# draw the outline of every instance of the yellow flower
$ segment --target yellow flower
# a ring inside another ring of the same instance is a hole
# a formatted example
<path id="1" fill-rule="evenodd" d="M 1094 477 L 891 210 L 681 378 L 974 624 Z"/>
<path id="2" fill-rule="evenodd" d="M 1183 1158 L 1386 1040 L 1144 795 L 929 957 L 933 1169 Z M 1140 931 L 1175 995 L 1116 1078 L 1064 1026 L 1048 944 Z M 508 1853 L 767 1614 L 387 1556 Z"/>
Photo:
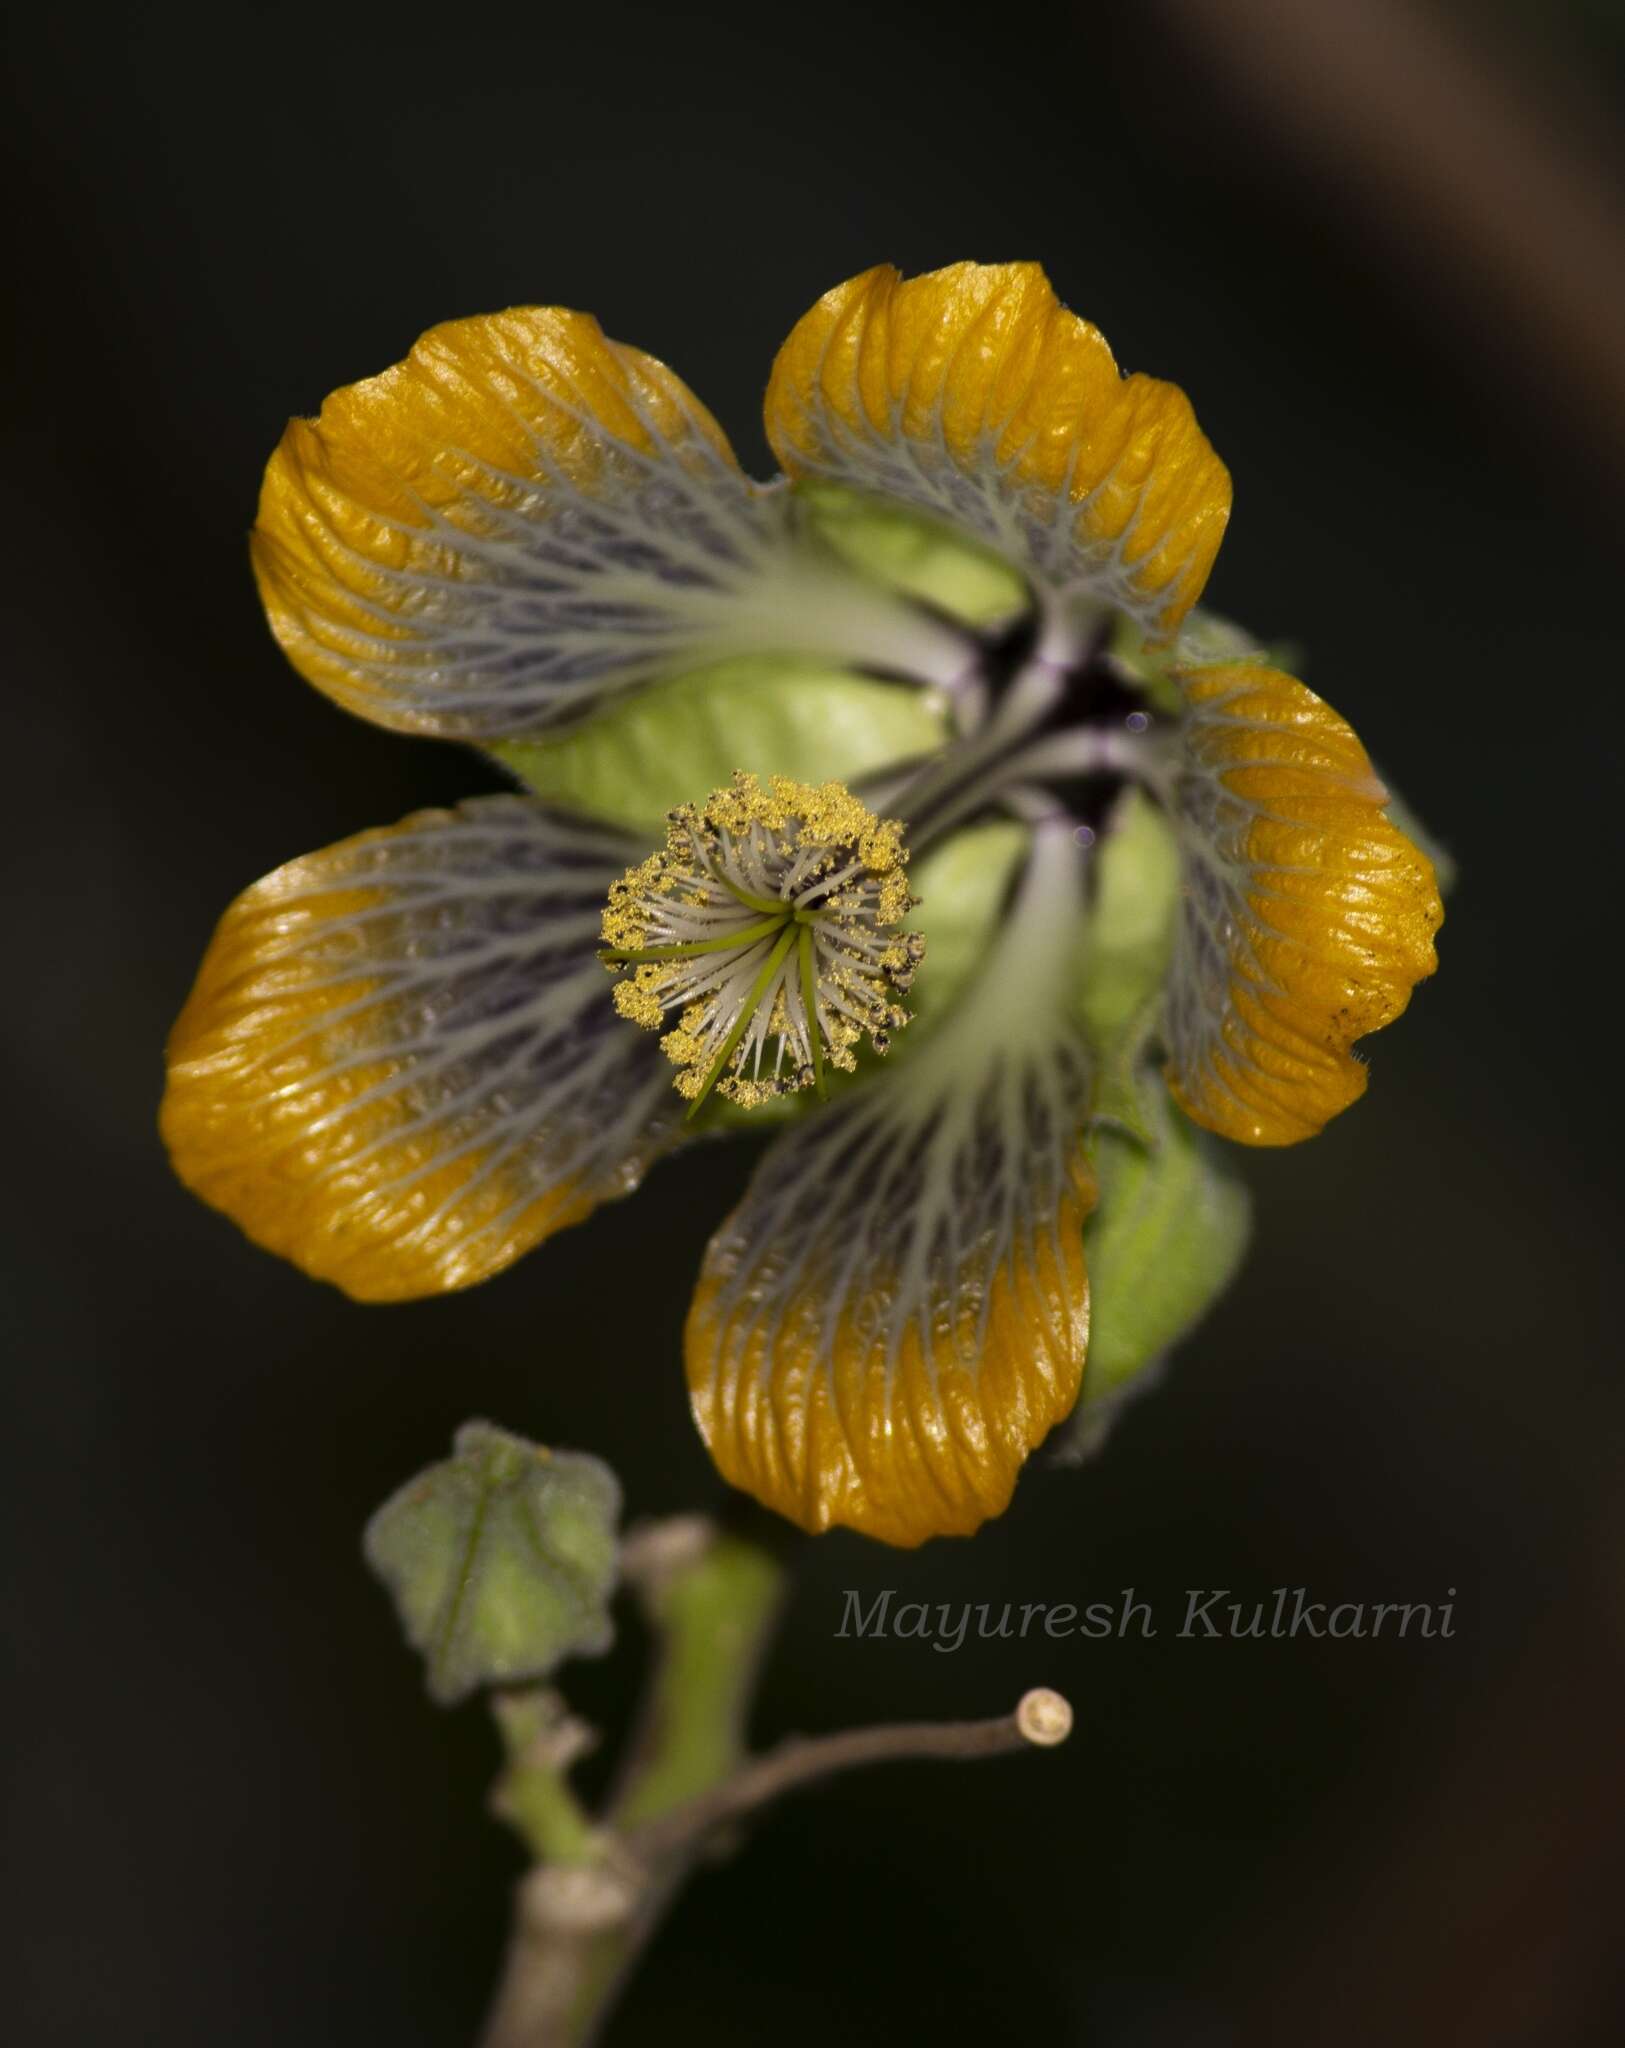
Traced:
<path id="1" fill-rule="evenodd" d="M 491 746 L 536 789 L 574 789 L 572 807 L 514 793 L 415 816 L 290 863 L 229 908 L 173 1035 L 163 1126 L 179 1174 L 261 1243 L 364 1301 L 419 1297 L 475 1283 L 637 1181 L 714 1091 L 792 1118 L 708 1251 L 687 1326 L 687 1366 L 697 1422 L 724 1475 L 811 1529 L 844 1523 L 898 1544 L 971 1529 L 1006 1505 L 1023 1460 L 1078 1397 L 1090 1320 L 1081 1231 L 1095 1193 L 1083 1137 L 1102 1104 L 1103 1062 L 1088 1000 L 1096 878 L 1132 804 L 1150 805 L 1179 855 L 1156 1006 L 1134 1043 L 1160 1046 L 1173 1096 L 1195 1122 L 1250 1145 L 1309 1137 L 1365 1086 L 1352 1041 L 1392 1020 L 1433 964 L 1440 905 L 1429 862 L 1384 814 L 1385 794 L 1353 732 L 1315 695 L 1239 642 L 1189 620 L 1229 517 L 1230 481 L 1176 387 L 1119 372 L 1100 333 L 1059 305 L 1037 265 L 957 266 L 911 281 L 877 268 L 825 295 L 790 333 L 769 380 L 765 424 L 787 482 L 746 480 L 717 424 L 673 373 L 573 312 L 530 308 L 435 328 L 402 363 L 291 425 L 266 474 L 253 555 L 271 625 L 297 669 L 341 704 L 382 726 Z M 658 704 L 668 721 L 647 780 L 730 704 L 741 749 L 763 692 L 814 704 L 812 675 L 861 695 L 820 697 L 777 759 L 743 760 L 680 795 L 665 841 L 582 806 L 582 749 Z M 911 1039 L 872 1077 L 921 953 L 901 866 L 998 843 L 997 910 L 975 941 L 926 956 Z M 924 559 L 939 539 L 981 595 L 945 603 Z"/>

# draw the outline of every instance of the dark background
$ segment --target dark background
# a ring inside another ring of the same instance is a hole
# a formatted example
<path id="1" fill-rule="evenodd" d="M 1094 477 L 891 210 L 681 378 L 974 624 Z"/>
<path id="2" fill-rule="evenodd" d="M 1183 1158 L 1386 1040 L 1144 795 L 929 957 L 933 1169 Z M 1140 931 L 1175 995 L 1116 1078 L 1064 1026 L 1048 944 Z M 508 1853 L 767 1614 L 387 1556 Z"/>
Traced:
<path id="1" fill-rule="evenodd" d="M 940 8 L 764 9 L 734 28 L 626 8 L 37 10 L 14 31 L 7 399 L 8 745 L 5 1627 L 21 1713 L 9 1738 L 7 2039 L 45 2043 L 467 2043 L 493 1977 L 518 1852 L 481 1811 L 496 1748 L 479 1710 L 434 1712 L 356 1548 L 363 1518 L 470 1414 L 611 1459 L 638 1514 L 710 1504 L 719 1492 L 688 1421 L 677 1347 L 691 1273 L 748 1162 L 738 1148 L 696 1152 L 487 1288 L 407 1310 L 360 1309 L 254 1249 L 171 1182 L 154 1131 L 163 1038 L 225 901 L 286 857 L 492 782 L 475 757 L 351 722 L 294 677 L 264 631 L 243 549 L 261 468 L 288 414 L 397 359 L 428 324 L 518 301 L 570 303 L 675 365 L 765 473 L 758 400 L 776 344 L 817 293 L 870 263 L 1035 256 L 1131 366 L 1181 381 L 1236 478 L 1236 512 L 1209 597 L 1255 630 L 1304 644 L 1308 671 L 1462 863 L 1436 980 L 1371 1052 L 1370 1096 L 1311 1147 L 1249 1158 L 1259 1230 L 1246 1275 L 1096 1464 L 1076 1473 L 1034 1463 L 1009 1514 L 975 1540 L 898 1556 L 844 1535 L 806 1546 L 755 1732 L 1003 1710 L 1033 1682 L 1070 1693 L 1078 1731 L 1054 1756 L 877 1770 L 786 1805 L 685 1896 L 611 2029 L 610 2044 L 1042 2039 L 1070 2044 L 1564 2043 L 1606 2038 L 1625 1815 L 1625 1525 L 1617 1501 L 1616 1077 L 1619 422 L 1541 301 L 1403 187 L 1434 126 L 1369 108 L 1393 180 L 1332 159 L 1289 82 L 1232 74 L 1179 6 L 986 9 L 957 29 Z M 1157 1641 L 966 1647 L 835 1640 L 847 1586 L 907 1600 L 1151 1598 Z M 1542 134 L 1606 182 L 1625 36 L 1601 8 L 1469 21 L 1551 109 Z M 1456 1603 L 1454 1640 L 1208 1644 L 1173 1637 L 1187 1586 Z M 611 1727 L 627 1710 L 641 1649 L 635 1627 L 573 1689 Z"/>

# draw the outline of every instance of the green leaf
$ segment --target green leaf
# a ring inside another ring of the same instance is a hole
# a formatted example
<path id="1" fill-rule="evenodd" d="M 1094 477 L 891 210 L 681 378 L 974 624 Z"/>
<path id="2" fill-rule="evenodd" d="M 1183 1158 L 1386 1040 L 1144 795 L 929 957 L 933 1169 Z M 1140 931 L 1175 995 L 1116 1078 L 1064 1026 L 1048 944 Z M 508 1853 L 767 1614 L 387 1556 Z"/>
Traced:
<path id="1" fill-rule="evenodd" d="M 807 481 L 793 487 L 809 528 L 841 559 L 864 574 L 967 623 L 985 627 L 1013 617 L 1025 608 L 1029 595 L 1024 579 L 1009 563 L 971 539 L 913 511 L 831 482 Z"/>
<path id="2" fill-rule="evenodd" d="M 1148 1144 L 1109 1124 L 1096 1124 L 1088 1144 L 1098 1184 L 1098 1200 L 1085 1228 L 1085 1252 L 1090 1284 L 1091 1322 L 1084 1394 L 1070 1427 L 1073 1449 L 1092 1448 L 1102 1422 L 1129 1386 L 1193 1328 L 1235 1276 L 1250 1234 L 1250 1199 L 1225 1150 L 1178 1112 L 1159 1077 L 1143 1074 L 1141 1118 L 1152 1139 Z"/>
<path id="3" fill-rule="evenodd" d="M 616 1584 L 620 1488 L 609 1467 L 588 1455 L 550 1451 L 484 1422 L 473 1420 L 456 1432 L 453 1458 L 420 1472 L 375 1513 L 362 1539 L 365 1559 L 393 1596 L 408 1641 L 425 1657 L 429 1695 L 442 1705 L 453 1704 L 484 1684 L 507 1685 L 543 1677 L 568 1656 L 601 1654 L 613 1639 L 608 1604 Z"/>
<path id="4" fill-rule="evenodd" d="M 762 657 L 730 661 L 639 692 L 557 742 L 501 744 L 490 751 L 531 790 L 563 806 L 661 837 L 666 813 L 679 803 L 702 800 L 739 770 L 790 776 L 805 782 L 847 781 L 902 760 L 933 752 L 946 738 L 946 706 L 933 694 L 915 686 L 842 673 L 803 660 Z"/>

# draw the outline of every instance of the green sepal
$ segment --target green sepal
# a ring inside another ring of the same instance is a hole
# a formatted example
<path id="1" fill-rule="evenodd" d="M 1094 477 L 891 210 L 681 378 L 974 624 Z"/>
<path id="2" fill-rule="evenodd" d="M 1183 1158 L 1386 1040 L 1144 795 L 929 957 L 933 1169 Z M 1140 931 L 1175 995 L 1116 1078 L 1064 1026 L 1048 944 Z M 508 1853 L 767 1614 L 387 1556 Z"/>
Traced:
<path id="1" fill-rule="evenodd" d="M 1098 1188 L 1097 1202 L 1085 1226 L 1084 1245 L 1092 1302 L 1084 1394 L 1067 1430 L 1074 1450 L 1092 1447 L 1101 1420 L 1124 1392 L 1192 1329 L 1227 1287 L 1238 1269 L 1251 1232 L 1251 1200 L 1225 1149 L 1181 1114 L 1157 1074 L 1141 1073 L 1139 1121 L 1150 1137 L 1147 1144 L 1114 1124 L 1095 1122 L 1086 1141 Z"/>
<path id="2" fill-rule="evenodd" d="M 1198 607 L 1190 611 L 1173 646 L 1152 640 L 1128 617 L 1120 614 L 1114 622 L 1109 652 L 1146 694 L 1154 708 L 1176 718 L 1183 709 L 1183 695 L 1173 672 L 1177 666 L 1248 660 L 1256 660 L 1297 675 L 1301 671 L 1302 651 L 1295 643 L 1280 641 L 1267 644 L 1220 614 Z"/>
<path id="3" fill-rule="evenodd" d="M 1094 1044 L 1104 1048 L 1130 1030 L 1162 988 L 1171 953 L 1180 887 L 1180 863 L 1177 842 L 1164 814 L 1142 791 L 1130 788 L 1118 802 L 1096 856 L 1089 914 L 1086 972 L 1078 996 L 1079 1013 Z"/>
<path id="4" fill-rule="evenodd" d="M 561 805 L 637 829 L 656 829 L 674 804 L 702 799 L 741 769 L 764 776 L 779 772 L 805 782 L 851 781 L 935 750 L 948 738 L 946 706 L 939 693 L 791 656 L 750 656 L 719 663 L 639 692 L 554 742 L 501 742 L 489 751 L 530 790 Z M 997 555 L 930 519 L 835 484 L 808 482 L 791 487 L 810 541 L 862 576 L 963 623 L 985 629 L 1018 615 L 1030 601 L 1024 579 Z"/>
<path id="5" fill-rule="evenodd" d="M 1441 896 L 1449 896 L 1458 878 L 1458 864 L 1452 853 L 1426 828 L 1378 767 L 1375 771 L 1390 793 L 1385 812 L 1388 820 L 1416 846 L 1432 865 Z"/>
<path id="6" fill-rule="evenodd" d="M 1142 792 L 1130 789 L 1118 803 L 1097 853 L 1076 998 L 1077 1013 L 1094 1055 L 1093 1112 L 1150 1142 L 1152 1134 L 1143 1121 L 1139 1078 L 1146 1046 L 1155 1023 L 1171 951 L 1180 884 L 1178 847 L 1162 813 Z"/>
<path id="7" fill-rule="evenodd" d="M 509 1685 L 543 1678 L 567 1657 L 602 1654 L 613 1640 L 609 1604 L 617 1582 L 620 1486 L 606 1464 L 586 1454 L 554 1452 L 480 1420 L 458 1429 L 452 1459 L 430 1466 L 401 1488 L 372 1516 L 362 1541 L 366 1561 L 392 1595 L 407 1639 L 425 1660 L 428 1691 L 437 1704 L 451 1705 L 484 1685 Z"/>
<path id="8" fill-rule="evenodd" d="M 986 628 L 1018 615 L 1030 600 L 1025 579 L 1000 556 L 957 531 L 908 508 L 867 495 L 848 486 L 810 479 L 792 486 L 807 527 L 844 562 L 870 578 L 968 624 Z"/>
<path id="9" fill-rule="evenodd" d="M 1091 1299 L 1091 1323 L 1084 1393 L 1067 1431 L 1066 1446 L 1074 1456 L 1094 1447 L 1127 1390 L 1146 1383 L 1158 1361 L 1194 1326 L 1235 1275 L 1250 1232 L 1250 1199 L 1226 1152 L 1180 1113 L 1152 1063 L 1157 1020 L 1173 944 L 1182 883 L 1178 844 L 1163 812 L 1140 791 L 1123 797 L 1099 846 L 1076 1004 L 1096 1062 L 1087 1146 L 1099 1193 L 1083 1236 Z"/>
<path id="10" fill-rule="evenodd" d="M 916 1021 L 894 1043 L 904 1056 L 914 1034 L 921 1038 L 934 1018 L 948 1010 L 985 959 L 1011 883 L 1029 842 L 1029 828 L 1012 820 L 992 820 L 957 831 L 909 867 L 909 887 L 918 901 L 904 922 L 925 937 L 926 951 L 908 1001 Z"/>
<path id="11" fill-rule="evenodd" d="M 1197 607 L 1188 615 L 1174 648 L 1153 645 L 1129 619 L 1119 619 L 1114 628 L 1111 651 L 1159 709 L 1176 716 L 1182 708 L 1181 692 L 1172 672 L 1174 665 L 1256 660 L 1307 683 L 1305 651 L 1300 644 L 1285 640 L 1262 642 L 1219 614 Z M 1457 863 L 1447 848 L 1431 833 L 1374 763 L 1379 777 L 1390 790 L 1386 811 L 1389 819 L 1433 864 L 1440 892 L 1447 896 L 1457 880 Z"/>
<path id="12" fill-rule="evenodd" d="M 765 778 L 778 773 L 807 783 L 845 782 L 938 749 L 946 737 L 946 709 L 936 696 L 913 685 L 858 676 L 794 658 L 750 657 L 691 672 L 631 696 L 559 740 L 543 743 L 503 742 L 489 751 L 529 789 L 558 805 L 661 838 L 667 812 L 681 803 L 701 802 L 741 769 Z"/>

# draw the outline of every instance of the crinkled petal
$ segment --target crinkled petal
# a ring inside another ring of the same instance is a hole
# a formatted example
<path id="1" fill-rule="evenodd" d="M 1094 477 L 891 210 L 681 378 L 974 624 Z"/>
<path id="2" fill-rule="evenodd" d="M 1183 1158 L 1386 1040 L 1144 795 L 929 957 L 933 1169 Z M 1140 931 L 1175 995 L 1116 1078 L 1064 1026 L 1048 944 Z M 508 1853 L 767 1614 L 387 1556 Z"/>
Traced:
<path id="1" fill-rule="evenodd" d="M 402 364 L 330 396 L 316 421 L 292 421 L 266 472 L 252 551 L 262 594 L 276 636 L 301 674 L 353 712 L 391 728 L 470 740 L 538 739 L 566 728 L 634 688 L 735 654 L 823 654 L 934 681 L 949 680 L 963 658 L 961 636 L 847 575 L 833 598 L 834 567 L 802 534 L 788 493 L 760 490 L 743 476 L 718 425 L 676 376 L 653 358 L 607 339 L 591 317 L 555 308 L 526 308 L 449 323 L 425 334 Z"/>
<path id="2" fill-rule="evenodd" d="M 1225 1137 L 1257 1145 L 1283 1145 L 1313 1135 L 1365 1090 L 1366 1070 L 1350 1049 L 1355 1040 L 1392 1022 L 1404 1010 L 1413 986 L 1436 968 L 1433 940 L 1444 915 L 1433 870 L 1426 856 L 1383 814 L 1388 796 L 1350 727 L 1302 683 L 1259 662 L 1232 662 L 1178 672 L 1188 705 L 1172 798 L 1183 854 L 1184 891 L 1164 1018 L 1171 1087 L 1189 1116 Z"/>
<path id="3" fill-rule="evenodd" d="M 180 1178 L 260 1243 L 361 1300 L 409 1299 L 467 1286 L 498 1271 L 536 1243 L 635 1186 L 647 1164 L 677 1137 L 677 1105 L 657 1042 L 616 1016 L 596 949 L 604 894 L 640 847 L 615 831 L 551 814 L 529 798 L 493 797 L 415 816 L 289 863 L 250 889 L 227 910 L 171 1039 L 162 1128 Z"/>
<path id="4" fill-rule="evenodd" d="M 774 451 L 790 476 L 828 479 L 914 506 L 971 533 L 1023 567 L 1040 587 L 1114 604 L 1158 636 L 1172 634 L 1205 583 L 1230 511 L 1230 481 L 1177 387 L 1140 375 L 1122 376 L 1101 333 L 1060 305 L 1038 264 L 959 265 L 905 281 L 890 265 L 873 269 L 826 294 L 791 332 L 775 363 L 766 401 L 766 426 Z"/>
<path id="5" fill-rule="evenodd" d="M 687 1325 L 685 1358 L 699 1427 L 724 1477 L 811 1531 L 842 1524 L 899 1546 L 971 1531 L 1007 1505 L 1024 1459 L 1076 1402 L 1089 1329 L 1081 1229 L 1094 1189 L 1078 1138 L 1089 1095 L 1086 1053 L 1065 1012 L 1053 941 L 1077 926 L 1079 904 L 1064 846 L 1037 885 L 1050 900 L 1006 927 L 979 981 L 915 1055 L 780 1138 L 766 1156 L 740 1206 L 710 1244 Z"/>

